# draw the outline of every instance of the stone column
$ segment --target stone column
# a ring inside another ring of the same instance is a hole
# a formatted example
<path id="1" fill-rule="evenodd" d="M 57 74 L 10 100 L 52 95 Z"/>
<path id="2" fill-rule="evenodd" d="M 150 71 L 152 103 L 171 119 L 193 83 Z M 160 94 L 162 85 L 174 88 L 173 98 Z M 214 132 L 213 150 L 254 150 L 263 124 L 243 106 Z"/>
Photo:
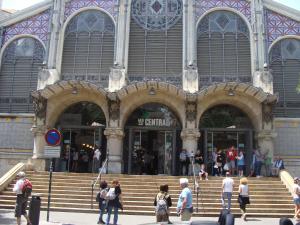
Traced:
<path id="1" fill-rule="evenodd" d="M 119 128 L 106 128 L 104 132 L 105 135 L 107 139 L 107 151 L 109 155 L 108 156 L 109 161 L 108 162 L 108 173 L 113 173 L 117 174 L 122 172 L 122 155 L 123 141 L 124 133 L 123 129 Z"/>
<path id="2" fill-rule="evenodd" d="M 262 88 L 265 92 L 273 94 L 273 81 L 271 73 L 268 70 L 268 50 L 266 40 L 266 33 L 264 23 L 265 25 L 264 16 L 264 8 L 262 0 L 252 0 L 251 3 L 251 18 L 252 24 L 253 38 L 251 39 L 252 43 L 252 58 L 255 59 L 252 63 L 253 81 L 253 85 L 257 87 Z"/>
<path id="3" fill-rule="evenodd" d="M 193 93 L 198 91 L 198 74 L 196 58 L 196 42 L 195 37 L 196 39 L 195 30 L 195 2 L 193 1 L 184 0 L 183 3 L 183 59 L 183 90 Z"/>
<path id="4" fill-rule="evenodd" d="M 44 148 L 46 144 L 44 136 L 46 132 L 46 128 L 45 124 L 47 105 L 47 99 L 46 99 L 39 94 L 34 95 L 33 93 L 33 106 L 35 114 L 34 123 L 31 129 L 32 132 L 34 136 L 34 145 L 32 161 L 33 166 L 35 170 L 44 170 L 45 168 L 45 159 L 43 159 L 44 155 Z"/>
<path id="5" fill-rule="evenodd" d="M 126 72 L 128 57 L 127 58 L 128 53 L 129 39 L 130 14 L 130 6 L 128 6 L 128 0 L 119 0 L 119 9 L 118 14 L 117 25 L 115 30 L 116 34 L 115 51 L 115 57 L 114 66 L 111 70 L 109 78 L 109 91 L 113 92 L 122 88 L 126 83 Z"/>
<path id="6" fill-rule="evenodd" d="M 262 130 L 258 132 L 257 135 L 258 147 L 259 145 L 262 154 L 266 154 L 270 153 L 271 156 L 275 155 L 274 154 L 274 140 L 277 136 L 277 133 L 274 132 L 274 130 Z"/>
<path id="7" fill-rule="evenodd" d="M 42 125 L 35 126 L 35 124 L 31 129 L 32 133 L 33 131 L 34 139 L 34 143 L 33 156 L 31 162 L 35 170 L 39 170 L 41 171 L 45 170 L 45 159 L 43 158 L 44 154 L 44 149 L 45 145 L 46 145 L 44 136 L 46 132 L 46 127 Z"/>
<path id="8" fill-rule="evenodd" d="M 195 153 L 197 149 L 198 145 L 198 139 L 200 136 L 200 132 L 196 129 L 184 129 L 183 131 L 182 129 L 181 135 L 183 147 L 185 149 L 190 153 Z"/>

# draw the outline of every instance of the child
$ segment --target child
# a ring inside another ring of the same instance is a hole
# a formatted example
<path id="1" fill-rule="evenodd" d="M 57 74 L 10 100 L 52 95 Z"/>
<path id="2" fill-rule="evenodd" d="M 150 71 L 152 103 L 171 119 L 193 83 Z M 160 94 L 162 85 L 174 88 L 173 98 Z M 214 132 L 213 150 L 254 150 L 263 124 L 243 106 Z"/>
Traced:
<path id="1" fill-rule="evenodd" d="M 97 195 L 96 200 L 99 204 L 99 217 L 98 224 L 105 224 L 105 222 L 103 220 L 103 215 L 106 209 L 107 205 L 106 199 L 107 191 L 108 191 L 107 186 L 108 186 L 106 181 L 101 181 L 100 186 L 100 190 Z"/>
<path id="2" fill-rule="evenodd" d="M 208 180 L 208 174 L 205 170 L 205 166 L 203 163 L 200 168 L 199 176 L 201 181 L 202 179 L 202 178 L 206 180 Z"/>

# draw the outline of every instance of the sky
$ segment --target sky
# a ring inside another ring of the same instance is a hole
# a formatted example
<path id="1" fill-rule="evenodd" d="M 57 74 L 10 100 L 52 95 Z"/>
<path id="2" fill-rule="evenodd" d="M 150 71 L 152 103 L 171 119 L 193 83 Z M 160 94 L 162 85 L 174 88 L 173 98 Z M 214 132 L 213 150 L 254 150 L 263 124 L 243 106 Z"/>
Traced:
<path id="1" fill-rule="evenodd" d="M 2 0 L 3 2 L 3 8 L 8 9 L 14 9 L 19 10 L 25 8 L 42 1 L 43 0 Z M 295 9 L 298 9 L 300 12 L 300 0 L 273 0 L 275 1 L 283 4 Z"/>

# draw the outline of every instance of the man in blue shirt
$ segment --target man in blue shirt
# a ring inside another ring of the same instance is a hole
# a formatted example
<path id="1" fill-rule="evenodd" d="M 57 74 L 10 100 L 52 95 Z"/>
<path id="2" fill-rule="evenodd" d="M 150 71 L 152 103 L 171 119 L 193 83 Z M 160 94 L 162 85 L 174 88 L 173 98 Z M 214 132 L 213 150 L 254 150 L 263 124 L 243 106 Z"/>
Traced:
<path id="1" fill-rule="evenodd" d="M 192 199 L 192 193 L 190 189 L 188 187 L 188 179 L 186 178 L 180 178 L 180 185 L 182 189 L 182 191 L 179 196 L 177 206 L 177 212 L 181 217 L 181 221 L 189 221 L 191 218 L 193 212 Z"/>

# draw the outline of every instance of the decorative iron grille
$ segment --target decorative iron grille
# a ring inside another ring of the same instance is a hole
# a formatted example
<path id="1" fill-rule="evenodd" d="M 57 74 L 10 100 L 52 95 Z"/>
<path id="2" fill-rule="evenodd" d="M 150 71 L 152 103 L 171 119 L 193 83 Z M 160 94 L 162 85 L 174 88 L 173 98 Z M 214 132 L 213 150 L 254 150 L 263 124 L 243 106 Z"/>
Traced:
<path id="1" fill-rule="evenodd" d="M 275 115 L 282 117 L 299 117 L 300 113 L 300 95 L 297 91 L 297 86 L 300 81 L 300 40 L 294 39 L 284 39 L 274 45 L 270 53 L 270 67 L 273 77 L 273 85 L 274 93 L 279 93 L 279 100 L 277 105 L 275 109 Z"/>
<path id="2" fill-rule="evenodd" d="M 197 36 L 197 59 L 199 75 L 199 83 L 201 87 L 207 86 L 214 83 L 235 81 L 236 82 L 242 82 L 249 83 L 252 81 L 251 70 L 251 57 L 249 33 L 246 23 L 237 15 L 233 13 L 225 11 L 216 11 L 218 12 L 213 12 L 203 18 L 198 25 Z"/>
<path id="3" fill-rule="evenodd" d="M 5 49 L 2 60 L 0 80 L 0 112 L 5 113 L 33 113 L 32 100 L 30 95 L 31 91 L 38 89 L 37 88 L 38 72 L 43 62 L 45 54 L 45 50 L 42 44 L 38 40 L 31 38 L 21 38 L 14 41 Z"/>
<path id="4" fill-rule="evenodd" d="M 72 19 L 66 28 L 62 64 L 62 79 L 67 80 L 82 80 L 89 81 L 99 86 L 106 87 L 108 86 L 108 80 L 110 69 L 113 65 L 114 51 L 114 47 L 115 27 L 111 18 L 103 12 L 96 10 L 90 10 L 81 13 L 73 18 Z"/>

